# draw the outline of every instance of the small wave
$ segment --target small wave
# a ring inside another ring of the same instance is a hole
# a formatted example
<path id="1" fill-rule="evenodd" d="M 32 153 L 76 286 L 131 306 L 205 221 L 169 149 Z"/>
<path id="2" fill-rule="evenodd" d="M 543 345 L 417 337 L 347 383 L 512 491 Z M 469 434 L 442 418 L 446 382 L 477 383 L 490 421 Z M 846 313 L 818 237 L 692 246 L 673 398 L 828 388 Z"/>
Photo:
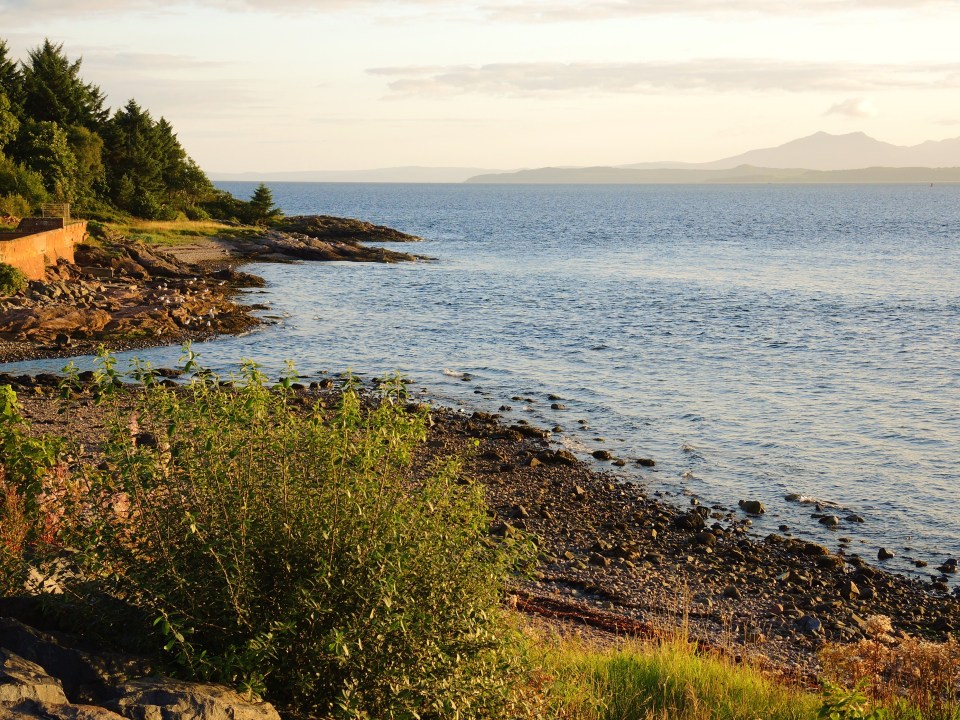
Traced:
<path id="1" fill-rule="evenodd" d="M 462 377 L 465 373 L 447 368 L 444 368 L 442 371 L 443 375 L 451 377 L 458 377 L 456 378 Z"/>

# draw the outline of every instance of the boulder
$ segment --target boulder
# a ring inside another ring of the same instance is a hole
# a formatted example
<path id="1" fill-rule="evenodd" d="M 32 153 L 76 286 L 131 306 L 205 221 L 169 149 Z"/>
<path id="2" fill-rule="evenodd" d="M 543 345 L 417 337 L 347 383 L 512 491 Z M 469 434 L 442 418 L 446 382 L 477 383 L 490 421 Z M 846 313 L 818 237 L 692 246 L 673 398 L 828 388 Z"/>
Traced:
<path id="1" fill-rule="evenodd" d="M 33 701 L 56 704 L 67 704 L 67 699 L 60 682 L 46 673 L 42 667 L 23 658 L 6 648 L 0 647 L 0 706 L 14 706 L 25 701 Z"/>
<path id="2" fill-rule="evenodd" d="M 238 693 L 224 686 L 200 684 L 163 678 L 148 678 L 126 683 L 117 688 L 118 697 L 106 704 L 108 708 L 132 720 L 240 720 L 280 720 L 280 717 L 271 704 L 264 702 L 249 702 Z"/>
<path id="3" fill-rule="evenodd" d="M 765 513 L 765 508 L 761 501 L 753 500 L 740 500 L 738 503 L 739 507 L 745 512 L 749 514 L 758 515 Z"/>

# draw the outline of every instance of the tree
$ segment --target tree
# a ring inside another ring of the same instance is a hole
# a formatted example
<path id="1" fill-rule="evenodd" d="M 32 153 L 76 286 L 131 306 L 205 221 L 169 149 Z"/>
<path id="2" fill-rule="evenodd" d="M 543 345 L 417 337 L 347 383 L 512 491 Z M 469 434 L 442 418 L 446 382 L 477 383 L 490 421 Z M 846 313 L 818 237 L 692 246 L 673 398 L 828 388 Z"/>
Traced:
<path id="1" fill-rule="evenodd" d="M 36 122 L 31 120 L 23 124 L 18 139 L 18 156 L 24 159 L 24 164 L 42 176 L 46 189 L 58 200 L 71 202 L 76 198 L 79 187 L 78 166 L 76 157 L 70 147 L 67 134 L 57 123 L 49 121 Z"/>
<path id="2" fill-rule="evenodd" d="M 254 192 L 248 204 L 250 211 L 250 220 L 254 223 L 263 223 L 282 214 L 281 210 L 275 207 L 271 191 L 265 184 L 261 183 Z"/>
<path id="3" fill-rule="evenodd" d="M 83 82 L 79 75 L 82 59 L 71 62 L 64 53 L 62 44 L 57 45 L 46 39 L 43 45 L 29 52 L 27 62 L 23 64 L 22 74 L 23 110 L 26 115 L 36 121 L 52 121 L 63 127 L 79 125 L 96 131 L 107 120 L 108 112 L 104 107 L 105 98 L 98 86 Z"/>
<path id="4" fill-rule="evenodd" d="M 15 137 L 20 126 L 20 123 L 11 109 L 11 105 L 5 92 L 0 88 L 0 151 L 10 141 Z"/>
<path id="5" fill-rule="evenodd" d="M 5 94 L 15 114 L 19 114 L 19 105 L 21 90 L 21 75 L 17 61 L 10 58 L 7 44 L 5 40 L 0 40 L 0 94 Z"/>
<path id="6" fill-rule="evenodd" d="M 186 210 L 213 193 L 213 187 L 209 180 L 182 148 L 169 122 L 162 118 L 155 122 L 149 112 L 140 107 L 134 100 L 130 100 L 124 107 L 117 111 L 104 128 L 106 177 L 112 199 L 120 207 L 140 215 Z"/>

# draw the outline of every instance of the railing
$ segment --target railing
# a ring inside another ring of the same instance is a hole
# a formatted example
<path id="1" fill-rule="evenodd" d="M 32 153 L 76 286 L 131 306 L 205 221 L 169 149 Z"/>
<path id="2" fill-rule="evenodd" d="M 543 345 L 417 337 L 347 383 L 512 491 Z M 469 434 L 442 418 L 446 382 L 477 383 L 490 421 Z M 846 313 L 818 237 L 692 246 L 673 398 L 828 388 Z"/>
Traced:
<path id="1" fill-rule="evenodd" d="M 48 203 L 41 206 L 42 214 L 42 218 L 62 218 L 65 224 L 70 221 L 70 203 Z"/>

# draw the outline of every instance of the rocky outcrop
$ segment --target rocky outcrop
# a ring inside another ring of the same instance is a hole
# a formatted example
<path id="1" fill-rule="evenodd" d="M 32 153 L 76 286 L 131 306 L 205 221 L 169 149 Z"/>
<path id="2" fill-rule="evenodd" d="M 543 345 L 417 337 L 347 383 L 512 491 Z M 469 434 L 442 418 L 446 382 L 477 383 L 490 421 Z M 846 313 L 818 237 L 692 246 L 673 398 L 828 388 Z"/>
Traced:
<path id="1" fill-rule="evenodd" d="M 397 252 L 383 248 L 366 246 L 355 240 L 347 239 L 321 239 L 303 233 L 275 230 L 268 230 L 260 236 L 235 243 L 235 247 L 248 258 L 272 260 L 295 259 L 317 261 L 338 261 L 391 263 L 415 261 L 422 258 L 411 254 Z"/>
<path id="2" fill-rule="evenodd" d="M 392 228 L 350 218 L 343 218 L 324 215 L 311 215 L 309 216 L 292 216 L 283 218 L 274 226 L 280 231 L 305 235 L 326 242 L 419 242 L 422 238 L 399 231 Z"/>
<path id="3" fill-rule="evenodd" d="M 42 632 L 11 618 L 0 618 L 0 720 L 18 720 L 22 718 L 40 718 L 59 720 L 258 720 L 279 720 L 279 715 L 270 703 L 249 701 L 236 692 L 224 686 L 188 682 L 152 675 L 150 662 L 144 658 L 77 649 L 66 637 Z"/>

